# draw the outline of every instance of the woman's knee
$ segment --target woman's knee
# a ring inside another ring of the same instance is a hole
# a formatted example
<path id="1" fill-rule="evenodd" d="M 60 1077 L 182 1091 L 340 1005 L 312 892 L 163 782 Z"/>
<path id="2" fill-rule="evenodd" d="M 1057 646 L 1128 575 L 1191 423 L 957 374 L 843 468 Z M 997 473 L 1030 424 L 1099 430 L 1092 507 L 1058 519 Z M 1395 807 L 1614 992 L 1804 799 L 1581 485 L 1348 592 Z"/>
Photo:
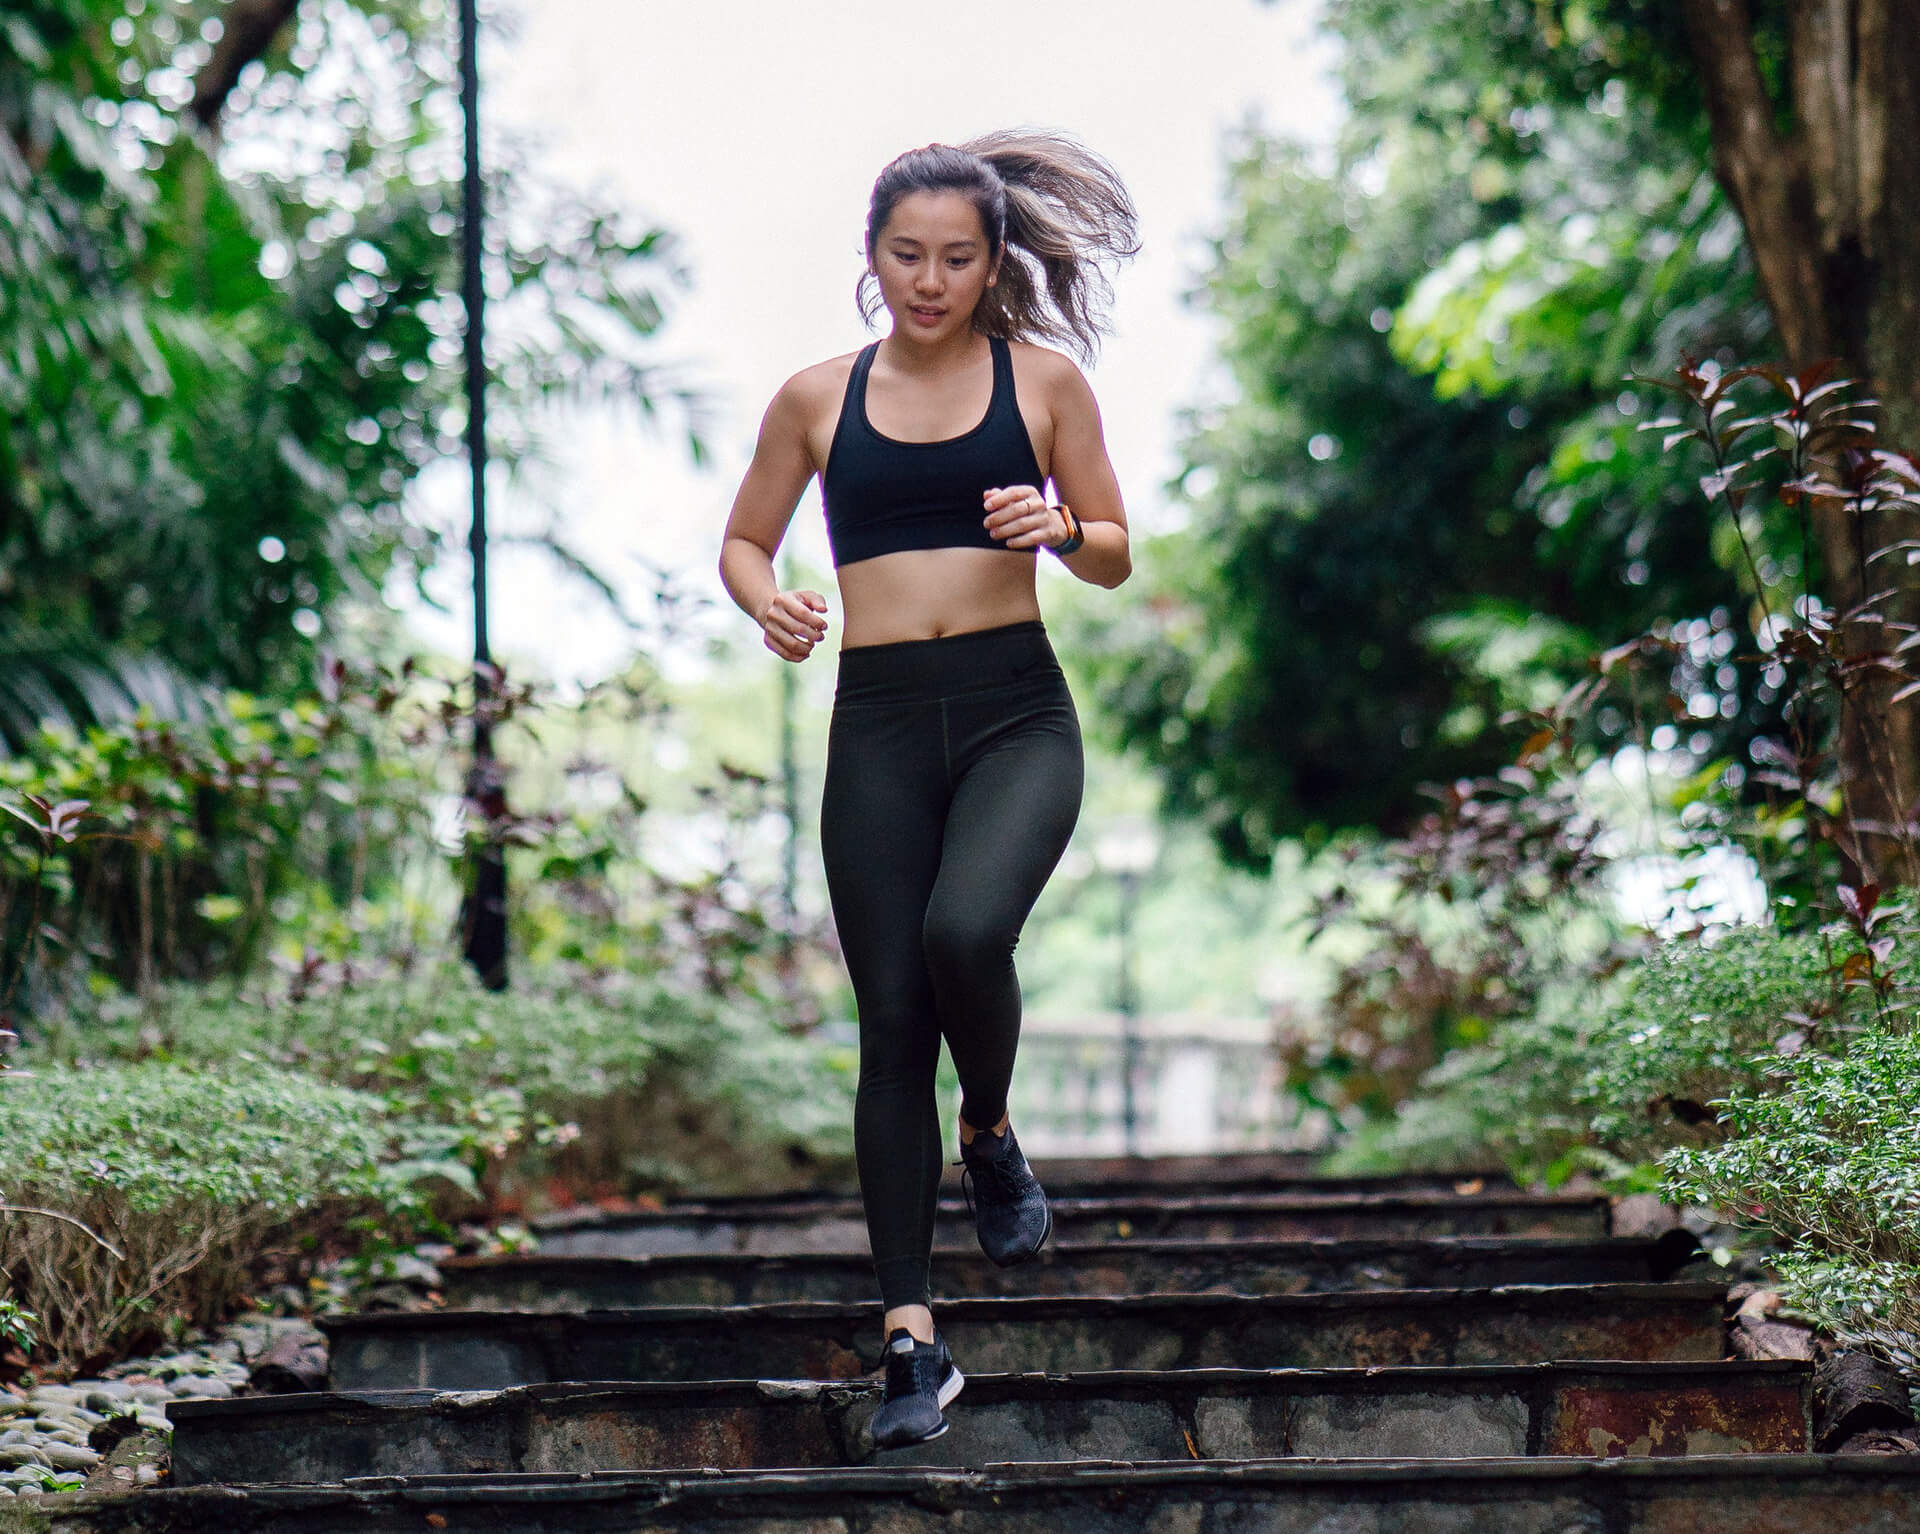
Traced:
<path id="1" fill-rule="evenodd" d="M 930 909 L 923 927 L 923 949 L 928 968 L 938 980 L 995 973 L 1011 963 L 1019 929 L 977 911 Z"/>
<path id="2" fill-rule="evenodd" d="M 941 1036 L 930 1005 L 922 1014 L 918 1009 L 911 1015 L 885 1024 L 871 1025 L 863 1018 L 860 1038 L 858 1088 L 861 1094 L 886 1093 L 932 1094 L 938 1063 Z"/>

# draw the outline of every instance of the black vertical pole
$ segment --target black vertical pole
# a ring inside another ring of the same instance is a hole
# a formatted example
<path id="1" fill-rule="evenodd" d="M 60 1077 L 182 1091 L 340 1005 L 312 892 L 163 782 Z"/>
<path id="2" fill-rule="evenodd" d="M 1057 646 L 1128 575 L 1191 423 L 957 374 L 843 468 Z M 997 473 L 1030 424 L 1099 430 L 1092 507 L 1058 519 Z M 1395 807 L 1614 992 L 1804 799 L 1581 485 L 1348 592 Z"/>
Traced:
<path id="1" fill-rule="evenodd" d="M 1133 923 L 1139 888 L 1139 875 L 1124 872 L 1120 877 L 1121 895 L 1118 929 L 1119 941 L 1119 963 L 1117 1001 L 1122 1023 L 1121 1064 L 1123 1150 L 1128 1158 L 1138 1154 L 1138 1120 L 1135 1082 L 1139 1057 L 1139 1003 L 1133 968 Z"/>
<path id="2" fill-rule="evenodd" d="M 792 664 L 783 664 L 779 672 L 781 713 L 780 746 L 783 817 L 786 821 L 781 876 L 784 929 L 782 936 L 783 956 L 791 960 L 797 921 L 798 770 L 795 740 L 795 721 L 797 681 Z"/>
<path id="3" fill-rule="evenodd" d="M 482 277 L 484 206 L 478 123 L 477 0 L 459 0 L 460 54 L 465 157 L 462 233 L 462 291 L 466 315 L 465 354 L 468 413 L 466 436 L 470 462 L 472 510 L 469 542 L 473 573 L 475 684 L 472 763 L 467 786 L 468 802 L 482 812 L 489 834 L 478 855 L 472 885 L 463 901 L 461 917 L 465 955 L 489 990 L 503 990 L 507 984 L 506 877 L 503 845 L 496 832 L 506 812 L 503 775 L 493 753 L 491 708 L 495 675 L 488 646 L 485 505 L 486 434 L 485 429 L 484 291 Z"/>
<path id="4" fill-rule="evenodd" d="M 781 883 L 784 926 L 780 942 L 782 965 L 791 983 L 797 924 L 797 852 L 799 805 L 795 718 L 797 703 L 797 669 L 789 662 L 778 666 L 780 693 L 780 756 L 783 812 L 786 824 L 783 850 Z M 789 559 L 784 584 L 790 589 L 795 575 Z"/>

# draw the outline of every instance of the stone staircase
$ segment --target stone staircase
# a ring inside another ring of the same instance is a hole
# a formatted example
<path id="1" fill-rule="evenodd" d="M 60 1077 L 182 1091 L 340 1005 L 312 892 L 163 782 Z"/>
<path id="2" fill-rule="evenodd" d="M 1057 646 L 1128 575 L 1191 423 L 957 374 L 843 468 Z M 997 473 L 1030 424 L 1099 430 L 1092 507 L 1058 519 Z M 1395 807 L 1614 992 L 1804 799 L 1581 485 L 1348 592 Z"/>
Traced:
<path id="1" fill-rule="evenodd" d="M 182 1404 L 174 1410 L 173 1488 L 42 1505 L 47 1534 L 332 1534 L 440 1530 L 517 1534 L 1041 1534 L 1493 1534 L 1890 1533 L 1920 1529 L 1920 1457 L 1811 1454 L 1811 1367 L 1728 1359 L 1724 1288 L 1685 1237 L 1615 1238 L 1604 1198 L 1530 1194 L 1480 1179 L 1313 1181 L 1282 1158 L 1038 1164 L 1056 1202 L 1055 1238 L 1038 1261 L 1006 1271 L 984 1262 L 957 1198 L 942 1201 L 933 1278 L 937 1316 L 968 1381 L 940 1440 L 877 1454 L 868 1439 L 882 1338 L 857 1204 L 828 1195 L 717 1200 L 549 1223 L 540 1256 L 447 1263 L 445 1310 L 354 1315 L 330 1321 L 332 1392 Z"/>

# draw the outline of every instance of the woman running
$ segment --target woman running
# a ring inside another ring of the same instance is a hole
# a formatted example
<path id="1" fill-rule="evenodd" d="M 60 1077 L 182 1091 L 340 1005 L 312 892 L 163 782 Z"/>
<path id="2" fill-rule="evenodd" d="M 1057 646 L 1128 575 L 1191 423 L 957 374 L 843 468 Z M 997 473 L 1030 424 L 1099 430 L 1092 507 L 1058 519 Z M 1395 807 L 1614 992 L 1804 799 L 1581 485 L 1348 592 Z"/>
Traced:
<path id="1" fill-rule="evenodd" d="M 1138 251 L 1134 206 L 1111 165 L 1064 136 L 1019 130 L 908 151 L 883 169 L 872 190 L 858 303 L 869 324 L 883 306 L 893 322 L 885 338 L 797 373 L 773 397 L 726 527 L 719 572 L 734 601 L 761 625 L 766 646 L 785 661 L 804 662 L 827 635 L 829 603 L 815 590 L 780 590 L 773 560 L 807 482 L 818 473 L 844 619 L 821 810 L 822 853 L 834 918 L 856 999 L 861 1053 L 855 1112 L 856 1162 L 882 1303 L 887 1366 L 885 1399 L 871 1426 L 879 1447 L 936 1438 L 963 1380 L 933 1322 L 928 1272 L 942 1156 L 934 1076 L 944 1035 L 963 1090 L 957 1134 L 981 1248 L 1003 1267 L 1033 1257 L 1051 1231 L 1051 1209 L 1011 1130 L 1006 1103 L 1021 1014 L 1012 954 L 1023 923 L 1067 844 L 1081 804 L 1083 763 L 1077 713 L 1036 604 L 1036 559 L 1043 548 L 1083 581 L 1114 588 L 1131 573 L 1126 517 L 1092 392 L 1074 361 L 1036 341 L 1057 341 L 1090 360 L 1112 295 L 1099 262 Z"/>

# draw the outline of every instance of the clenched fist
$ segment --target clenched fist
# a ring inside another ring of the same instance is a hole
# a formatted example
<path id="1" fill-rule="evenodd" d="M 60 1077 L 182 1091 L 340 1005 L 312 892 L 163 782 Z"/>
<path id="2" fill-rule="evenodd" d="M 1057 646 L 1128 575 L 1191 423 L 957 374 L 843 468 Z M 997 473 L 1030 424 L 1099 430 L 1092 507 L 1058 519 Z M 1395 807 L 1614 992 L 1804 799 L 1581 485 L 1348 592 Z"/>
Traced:
<path id="1" fill-rule="evenodd" d="M 785 660 L 797 663 L 808 658 L 816 644 L 825 636 L 827 603 L 823 595 L 810 590 L 778 591 L 759 617 L 766 647 Z"/>

